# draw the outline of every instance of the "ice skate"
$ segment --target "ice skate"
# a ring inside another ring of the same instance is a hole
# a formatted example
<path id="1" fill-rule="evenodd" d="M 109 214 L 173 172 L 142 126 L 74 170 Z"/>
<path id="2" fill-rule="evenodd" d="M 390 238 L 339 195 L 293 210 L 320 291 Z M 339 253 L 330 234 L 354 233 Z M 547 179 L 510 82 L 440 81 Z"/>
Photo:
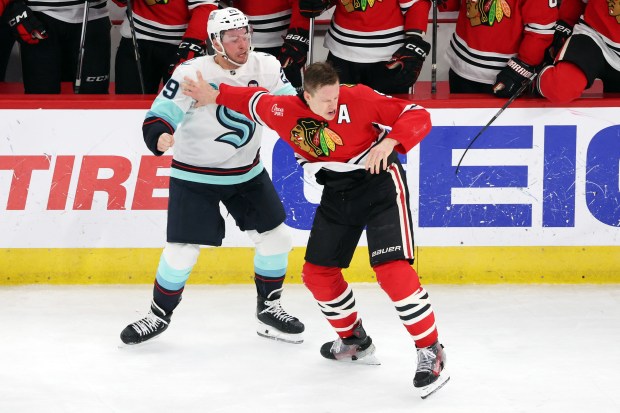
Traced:
<path id="1" fill-rule="evenodd" d="M 280 300 L 282 289 L 278 289 L 269 294 L 269 298 L 257 297 L 257 308 L 256 315 L 258 323 L 257 332 L 259 336 L 289 343 L 298 344 L 303 342 L 303 332 L 305 328 L 304 324 L 295 317 L 290 315 L 282 308 Z"/>
<path id="2" fill-rule="evenodd" d="M 120 337 L 123 342 L 124 343 L 129 345 L 138 344 L 156 337 L 168 328 L 171 318 L 171 314 L 166 315 L 165 312 L 152 301 L 150 310 L 145 317 L 129 325 L 121 332 Z"/>
<path id="3" fill-rule="evenodd" d="M 371 339 L 366 333 L 360 320 L 354 330 L 352 336 L 346 338 L 342 338 L 323 344 L 320 350 L 322 356 L 328 359 L 347 362 L 351 362 L 359 364 L 380 365 L 379 360 L 373 355 L 376 349 Z"/>
<path id="4" fill-rule="evenodd" d="M 420 389 L 422 399 L 424 399 L 438 390 L 446 384 L 450 377 L 445 367 L 446 361 L 446 354 L 442 345 L 438 341 L 426 348 L 421 348 L 417 350 L 417 367 L 415 376 L 413 382 L 415 387 Z"/>

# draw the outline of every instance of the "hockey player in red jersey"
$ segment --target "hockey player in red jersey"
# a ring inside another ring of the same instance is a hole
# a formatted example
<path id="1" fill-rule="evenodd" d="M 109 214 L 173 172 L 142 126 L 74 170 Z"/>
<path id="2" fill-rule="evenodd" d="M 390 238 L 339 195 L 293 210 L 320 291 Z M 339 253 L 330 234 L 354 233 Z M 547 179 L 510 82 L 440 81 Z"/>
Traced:
<path id="1" fill-rule="evenodd" d="M 523 83 L 528 81 L 534 76 L 537 66 L 541 65 L 546 51 L 553 39 L 554 27 L 558 15 L 555 1 L 545 0 L 448 0 L 438 7 L 443 11 L 459 10 L 456 28 L 446 52 L 450 67 L 449 74 L 450 93 L 491 93 L 499 97 L 511 97 Z"/>
<path id="2" fill-rule="evenodd" d="M 560 9 L 560 23 L 569 30 L 574 25 L 571 35 L 557 55 L 554 64 L 546 67 L 541 71 L 537 84 L 538 92 L 554 103 L 567 103 L 579 97 L 585 89 L 590 87 L 596 78 L 602 79 L 605 92 L 620 92 L 620 0 L 563 0 Z"/>
<path id="3" fill-rule="evenodd" d="M 198 56 L 206 55 L 207 21 L 210 12 L 217 8 L 217 1 L 213 0 L 132 0 L 134 23 L 138 46 L 145 93 L 150 94 L 158 93 L 161 82 L 165 84 L 178 64 Z M 136 94 L 142 92 L 132 39 L 131 28 L 126 16 L 120 30 L 122 36 L 116 53 L 115 70 L 115 90 L 117 94 Z M 112 0 L 121 7 L 127 6 L 127 0 Z"/>
<path id="4" fill-rule="evenodd" d="M 297 88 L 301 87 L 301 71 L 305 65 L 307 57 L 309 42 L 309 19 L 300 15 L 299 10 L 298 0 L 274 0 L 266 1 L 244 0 L 234 0 L 234 6 L 243 12 L 248 18 L 253 29 L 253 46 L 254 50 L 268 53 L 278 58 L 284 68 L 286 76 L 293 86 Z"/>
<path id="5" fill-rule="evenodd" d="M 407 93 L 418 77 L 431 46 L 424 39 L 431 4 L 429 0 L 388 0 L 363 2 L 350 0 L 299 0 L 301 14 L 308 17 L 317 17 L 326 9 L 335 4 L 332 21 L 325 37 L 324 45 L 329 51 L 328 59 L 338 71 L 342 83 L 362 83 L 384 93 Z"/>
<path id="6" fill-rule="evenodd" d="M 362 232 L 366 229 L 370 262 L 379 284 L 391 299 L 405 327 L 415 343 L 418 359 L 414 382 L 424 398 L 447 382 L 449 375 L 444 369 L 446 358 L 443 346 L 439 343 L 434 313 L 428 295 L 411 265 L 414 258 L 413 237 L 408 189 L 404 171 L 396 153 L 406 153 L 426 136 L 431 127 L 430 115 L 424 108 L 403 100 L 383 95 L 363 85 L 339 85 L 337 71 L 328 63 L 314 63 L 306 69 L 304 77 L 304 93 L 297 96 L 273 96 L 264 89 L 233 87 L 221 84 L 218 92 L 198 76 L 197 82 L 185 77 L 184 93 L 196 99 L 196 106 L 213 103 L 229 107 L 272 129 L 292 147 L 300 163 L 309 171 L 314 173 L 318 183 L 324 185 L 322 197 L 316 212 L 307 247 L 303 269 L 303 281 L 313 295 L 325 317 L 338 335 L 337 340 L 324 343 L 320 354 L 329 359 L 375 364 L 374 345 L 362 326 L 352 289 L 343 278 L 342 269 L 348 267 Z"/>
<path id="7" fill-rule="evenodd" d="M 75 82 L 80 53 L 82 49 L 81 38 L 85 13 L 84 4 L 88 5 L 87 35 L 84 40 L 84 50 L 79 93 L 100 94 L 107 94 L 109 87 L 111 47 L 110 29 L 111 25 L 106 0 L 77 1 L 73 0 L 4 0 L 6 7 L 3 17 L 19 43 L 24 87 L 25 93 L 44 94 L 61 94 L 61 82 Z"/>

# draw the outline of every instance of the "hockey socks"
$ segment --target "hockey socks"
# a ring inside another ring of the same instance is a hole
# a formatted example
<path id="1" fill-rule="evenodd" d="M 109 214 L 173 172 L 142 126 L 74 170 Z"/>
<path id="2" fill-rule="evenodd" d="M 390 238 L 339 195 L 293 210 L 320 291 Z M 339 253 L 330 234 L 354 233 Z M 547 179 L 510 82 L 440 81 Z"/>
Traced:
<path id="1" fill-rule="evenodd" d="M 304 265 L 302 275 L 304 283 L 313 295 L 320 309 L 327 320 L 341 338 L 351 337 L 355 328 L 358 318 L 355 302 L 352 290 L 344 279 L 340 268 L 320 266 L 306 262 Z"/>
<path id="2" fill-rule="evenodd" d="M 382 288 L 392 300 L 399 316 L 405 327 L 414 340 L 417 348 L 427 348 L 437 341 L 438 335 L 435 323 L 434 313 L 427 292 L 421 287 L 417 273 L 405 259 L 378 265 L 372 268 L 376 273 L 378 282 Z"/>

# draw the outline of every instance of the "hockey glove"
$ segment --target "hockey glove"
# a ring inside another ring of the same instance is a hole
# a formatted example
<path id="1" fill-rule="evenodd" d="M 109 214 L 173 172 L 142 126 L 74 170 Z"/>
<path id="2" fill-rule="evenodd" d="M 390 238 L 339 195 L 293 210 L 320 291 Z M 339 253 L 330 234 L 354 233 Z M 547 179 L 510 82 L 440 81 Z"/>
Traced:
<path id="1" fill-rule="evenodd" d="M 8 5 L 5 10 L 5 15 L 9 25 L 13 31 L 16 38 L 20 43 L 33 45 L 37 44 L 42 40 L 48 37 L 44 26 L 35 16 L 31 9 L 27 6 L 23 0 L 15 0 Z"/>
<path id="2" fill-rule="evenodd" d="M 310 18 L 318 17 L 320 15 L 328 8 L 331 7 L 331 0 L 299 0 L 300 14 L 305 17 Z"/>
<path id="3" fill-rule="evenodd" d="M 570 37 L 572 33 L 572 27 L 568 24 L 562 20 L 558 20 L 554 26 L 554 35 L 553 40 L 551 44 L 545 52 L 544 62 L 546 66 L 554 63 L 555 59 L 566 41 Z"/>
<path id="4" fill-rule="evenodd" d="M 535 71 L 533 67 L 523 62 L 514 56 L 513 58 L 509 60 L 507 66 L 498 73 L 496 80 L 493 86 L 493 92 L 495 96 L 505 98 L 512 97 L 521 86 L 535 75 Z"/>
<path id="5" fill-rule="evenodd" d="M 193 59 L 193 58 L 206 55 L 206 43 L 204 40 L 200 40 L 191 38 L 183 38 L 177 50 L 175 60 L 169 67 L 168 73 L 171 74 L 173 73 L 177 66 L 188 60 Z"/>
<path id="6" fill-rule="evenodd" d="M 431 46 L 428 42 L 424 41 L 421 36 L 414 35 L 406 38 L 404 45 L 397 50 L 386 64 L 387 69 L 391 72 L 395 79 L 395 84 L 406 87 L 413 85 L 418 78 L 427 54 L 430 52 Z"/>
<path id="7" fill-rule="evenodd" d="M 284 37 L 284 42 L 280 50 L 278 58 L 283 68 L 286 68 L 290 66 L 296 66 L 301 69 L 306 63 L 309 45 L 308 30 L 292 28 L 287 31 L 287 33 Z"/>

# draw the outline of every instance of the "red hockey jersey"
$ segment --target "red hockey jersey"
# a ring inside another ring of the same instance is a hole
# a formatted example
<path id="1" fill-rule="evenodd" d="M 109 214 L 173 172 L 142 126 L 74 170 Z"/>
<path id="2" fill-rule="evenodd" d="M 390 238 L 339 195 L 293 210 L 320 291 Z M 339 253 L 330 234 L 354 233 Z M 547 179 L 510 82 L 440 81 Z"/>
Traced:
<path id="1" fill-rule="evenodd" d="M 376 124 L 392 127 L 389 137 L 400 142 L 395 148 L 399 153 L 405 153 L 420 142 L 431 129 L 430 115 L 424 108 L 404 100 L 383 95 L 364 85 L 341 85 L 336 118 L 328 121 L 313 112 L 299 96 L 275 96 L 267 93 L 266 89 L 247 87 L 234 87 L 222 84 L 216 103 L 244 114 L 260 124 L 265 125 L 277 132 L 279 136 L 289 144 L 303 162 L 348 163 L 351 168 L 363 168 L 366 154 L 377 141 L 380 136 Z"/>
<path id="2" fill-rule="evenodd" d="M 234 6 L 243 12 L 248 18 L 253 30 L 252 43 L 253 47 L 261 49 L 277 47 L 281 46 L 283 42 L 283 38 L 290 27 L 302 28 L 307 30 L 309 27 L 309 19 L 300 15 L 299 10 L 299 0 L 274 0 L 266 1 L 244 0 L 235 0 Z"/>
<path id="3" fill-rule="evenodd" d="M 66 0 L 25 0 L 25 4 L 33 11 L 42 13 L 53 18 L 64 22 L 73 24 L 82 23 L 84 14 L 84 1 Z M 106 0 L 98 0 L 94 1 L 89 1 L 89 8 L 88 21 L 92 21 L 109 17 L 109 13 Z M 4 2 L 8 5 L 12 0 Z"/>
<path id="4" fill-rule="evenodd" d="M 455 31 L 446 52 L 447 59 L 452 70 L 463 78 L 480 83 L 493 84 L 499 71 L 505 67 L 509 59 L 515 56 L 529 65 L 537 66 L 542 62 L 545 51 L 551 44 L 554 32 L 553 27 L 558 17 L 557 2 L 548 0 L 450 0 L 441 7 L 441 11 L 450 11 L 459 10 Z"/>
<path id="5" fill-rule="evenodd" d="M 362 63 L 371 63 L 389 60 L 397 49 L 403 45 L 405 32 L 418 33 L 426 32 L 429 11 L 431 4 L 429 0 L 369 0 L 361 2 L 357 0 L 340 0 L 336 4 L 331 23 L 325 38 L 324 45 L 331 53 L 340 58 L 348 61 Z"/>
<path id="6" fill-rule="evenodd" d="M 613 68 L 620 71 L 620 0 L 563 0 L 560 9 L 560 18 L 570 24 L 575 24 L 573 33 L 586 35 L 592 38 L 602 50 L 606 59 Z"/>
<path id="7" fill-rule="evenodd" d="M 207 40 L 207 22 L 210 12 L 217 8 L 217 0 L 133 0 L 133 17 L 137 38 L 178 45 L 183 37 L 193 38 L 203 40 Z M 131 38 L 131 33 L 128 21 L 125 16 L 120 32 L 123 37 Z"/>

